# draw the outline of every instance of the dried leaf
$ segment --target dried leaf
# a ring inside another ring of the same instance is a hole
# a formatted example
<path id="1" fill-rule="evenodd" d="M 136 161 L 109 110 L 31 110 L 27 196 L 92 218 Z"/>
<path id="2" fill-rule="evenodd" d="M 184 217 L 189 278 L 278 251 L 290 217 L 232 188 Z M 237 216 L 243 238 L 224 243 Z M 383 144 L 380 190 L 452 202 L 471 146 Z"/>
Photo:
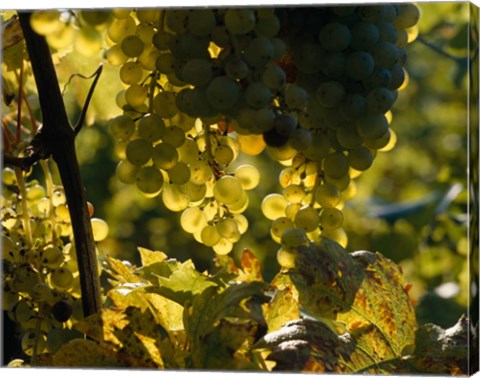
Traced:
<path id="1" fill-rule="evenodd" d="M 109 345 L 95 342 L 90 340 L 76 339 L 77 340 L 72 340 L 62 346 L 53 357 L 53 365 L 59 367 L 116 367 L 127 366 L 122 360 L 118 358 L 117 352 L 110 347 Z"/>

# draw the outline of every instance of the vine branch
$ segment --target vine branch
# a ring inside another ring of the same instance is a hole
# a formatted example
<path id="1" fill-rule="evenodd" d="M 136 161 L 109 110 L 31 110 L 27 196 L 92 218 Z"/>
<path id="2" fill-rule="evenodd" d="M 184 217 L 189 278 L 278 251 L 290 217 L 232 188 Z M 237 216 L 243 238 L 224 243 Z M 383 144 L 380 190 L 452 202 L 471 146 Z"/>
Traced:
<path id="1" fill-rule="evenodd" d="M 51 155 L 58 166 L 61 179 L 67 199 L 75 242 L 80 280 L 84 315 L 87 316 L 99 312 L 101 306 L 100 285 L 94 239 L 87 204 L 85 192 L 82 182 L 75 149 L 75 140 L 76 132 L 69 122 L 60 89 L 49 48 L 45 38 L 35 33 L 31 27 L 30 22 L 31 12 L 19 13 L 19 19 L 25 39 L 38 92 L 42 116 L 43 124 L 33 139 L 30 148 L 31 154 L 25 158 L 33 161 L 38 158 L 42 159 Z M 91 96 L 87 97 L 87 107 Z M 10 156 L 6 160 L 14 161 Z M 86 112 L 85 107 L 81 113 Z"/>

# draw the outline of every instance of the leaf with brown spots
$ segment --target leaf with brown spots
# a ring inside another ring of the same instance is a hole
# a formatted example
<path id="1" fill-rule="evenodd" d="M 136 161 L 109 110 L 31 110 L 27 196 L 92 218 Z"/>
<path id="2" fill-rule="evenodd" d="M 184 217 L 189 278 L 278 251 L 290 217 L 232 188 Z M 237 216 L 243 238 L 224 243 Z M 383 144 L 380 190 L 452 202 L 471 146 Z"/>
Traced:
<path id="1" fill-rule="evenodd" d="M 263 304 L 262 306 L 264 317 L 268 327 L 268 332 L 272 332 L 278 330 L 287 322 L 300 318 L 300 310 L 298 302 L 294 297 L 289 289 L 285 289 L 277 291 L 269 303 Z"/>

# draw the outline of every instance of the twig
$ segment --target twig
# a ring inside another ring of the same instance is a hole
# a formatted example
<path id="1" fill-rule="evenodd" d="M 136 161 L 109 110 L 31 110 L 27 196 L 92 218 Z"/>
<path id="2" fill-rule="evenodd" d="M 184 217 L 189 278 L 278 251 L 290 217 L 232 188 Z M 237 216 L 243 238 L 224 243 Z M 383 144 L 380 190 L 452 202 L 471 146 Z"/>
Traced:
<path id="1" fill-rule="evenodd" d="M 439 54 L 449 59 L 451 59 L 457 62 L 465 59 L 465 57 L 461 57 L 451 54 L 440 47 L 431 42 L 426 40 L 421 36 L 419 35 L 416 40 L 417 41 L 421 43 L 430 48 Z"/>

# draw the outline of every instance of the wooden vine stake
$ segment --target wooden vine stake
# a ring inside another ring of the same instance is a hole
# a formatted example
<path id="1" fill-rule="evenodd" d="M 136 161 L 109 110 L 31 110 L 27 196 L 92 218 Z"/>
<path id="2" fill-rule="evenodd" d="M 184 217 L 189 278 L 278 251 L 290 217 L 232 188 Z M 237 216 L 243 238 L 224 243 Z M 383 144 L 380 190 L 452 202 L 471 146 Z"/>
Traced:
<path id="1" fill-rule="evenodd" d="M 72 127 L 68 119 L 55 70 L 48 45 L 44 37 L 35 33 L 30 25 L 31 12 L 19 13 L 19 19 L 25 39 L 38 92 L 43 121 L 43 125 L 37 133 L 30 146 L 31 154 L 23 160 L 28 166 L 34 162 L 52 156 L 58 167 L 65 193 L 70 214 L 75 243 L 80 280 L 84 315 L 88 316 L 100 311 L 101 305 L 100 285 L 95 247 L 92 228 L 88 211 L 85 190 L 82 182 L 75 149 L 75 137 L 83 122 L 85 113 L 96 83 L 101 72 L 100 68 L 85 103 L 80 119 L 76 128 Z"/>

